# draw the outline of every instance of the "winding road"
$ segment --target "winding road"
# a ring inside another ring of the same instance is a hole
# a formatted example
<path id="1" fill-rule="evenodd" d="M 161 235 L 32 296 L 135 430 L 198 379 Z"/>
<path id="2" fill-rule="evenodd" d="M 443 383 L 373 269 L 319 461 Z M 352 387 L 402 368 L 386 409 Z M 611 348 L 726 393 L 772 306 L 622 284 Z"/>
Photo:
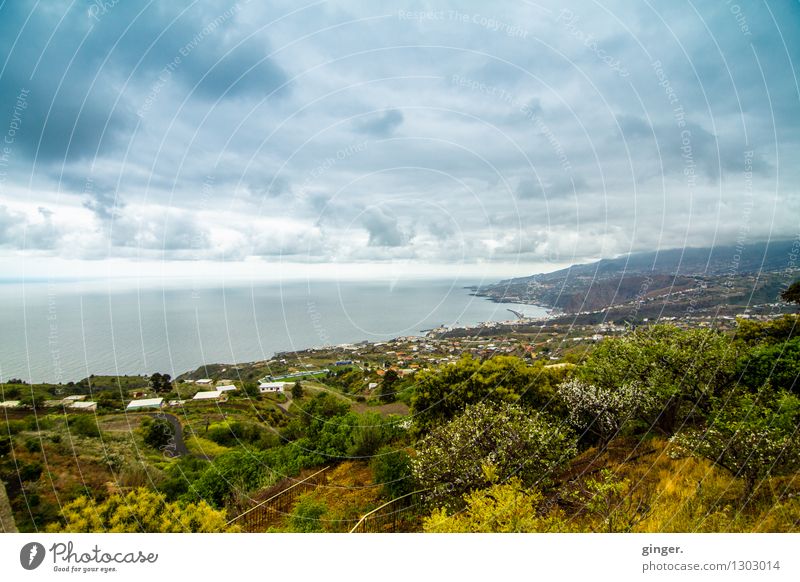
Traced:
<path id="1" fill-rule="evenodd" d="M 177 417 L 171 414 L 161 412 L 149 414 L 152 417 L 167 420 L 173 428 L 173 439 L 163 451 L 173 457 L 180 457 L 188 455 L 189 452 L 183 437 L 182 425 Z"/>

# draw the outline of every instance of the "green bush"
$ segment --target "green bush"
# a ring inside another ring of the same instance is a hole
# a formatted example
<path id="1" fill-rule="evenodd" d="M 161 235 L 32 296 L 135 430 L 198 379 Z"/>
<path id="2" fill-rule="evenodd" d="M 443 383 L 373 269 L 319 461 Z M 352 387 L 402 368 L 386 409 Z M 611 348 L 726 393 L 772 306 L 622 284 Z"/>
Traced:
<path id="1" fill-rule="evenodd" d="M 409 455 L 403 450 L 390 447 L 382 447 L 373 458 L 371 462 L 371 467 L 373 474 L 373 482 L 377 485 L 382 485 L 381 494 L 388 499 L 393 499 L 412 492 L 414 488 L 414 483 Z"/>
<path id="2" fill-rule="evenodd" d="M 357 425 L 354 427 L 352 435 L 352 444 L 348 452 L 350 457 L 363 458 L 371 458 L 382 446 L 390 441 L 397 435 L 397 431 L 395 423 L 387 420 L 379 414 L 375 413 L 367 413 L 358 416 Z"/>
<path id="3" fill-rule="evenodd" d="M 71 433 L 84 437 L 100 437 L 101 433 L 95 417 L 90 414 L 77 414 L 68 416 L 68 427 Z"/>
<path id="4" fill-rule="evenodd" d="M 237 449 L 219 456 L 206 468 L 187 494 L 187 499 L 193 501 L 199 499 L 204 500 L 216 507 L 221 508 L 238 493 L 245 493 L 273 483 L 277 480 L 278 476 L 265 453 L 249 450 Z"/>
<path id="5" fill-rule="evenodd" d="M 552 374 L 539 362 L 529 366 L 520 358 L 508 356 L 497 356 L 482 362 L 465 355 L 457 362 L 435 369 L 422 371 L 416 374 L 416 386 L 412 400 L 412 411 L 414 419 L 414 432 L 422 434 L 461 413 L 468 405 L 480 402 L 504 402 L 525 404 L 538 409 L 553 406 L 555 392 L 552 385 Z"/>
<path id="6" fill-rule="evenodd" d="M 25 481 L 29 482 L 38 481 L 43 471 L 42 465 L 38 462 L 20 462 L 17 467 L 17 474 L 20 481 Z"/>
<path id="7" fill-rule="evenodd" d="M 4 400 L 13 400 L 21 398 L 21 392 L 18 386 L 14 385 L 10 386 L 7 384 L 3 386 L 3 393 L 2 393 Z"/>
<path id="8" fill-rule="evenodd" d="M 8 420 L 4 423 L 5 429 L 0 429 L 1 433 L 4 433 L 10 436 L 15 435 L 22 431 L 26 429 L 26 423 L 22 420 Z"/>
<path id="9" fill-rule="evenodd" d="M 38 416 L 34 415 L 29 415 L 22 420 L 25 422 L 26 430 L 32 431 L 47 430 L 53 428 L 54 422 L 51 417 L 42 415 Z"/>
<path id="10" fill-rule="evenodd" d="M 166 497 L 168 501 L 174 501 L 187 493 L 194 482 L 200 478 L 209 465 L 209 461 L 190 456 L 184 456 L 169 467 L 165 473 L 165 478 L 159 485 L 159 489 Z"/>
<path id="11" fill-rule="evenodd" d="M 163 418 L 153 418 L 147 417 L 142 420 L 141 426 L 141 430 L 145 444 L 157 450 L 163 451 L 174 441 L 175 431 L 171 423 Z"/>
<path id="12" fill-rule="evenodd" d="M 212 425 L 204 436 L 208 439 L 222 446 L 229 447 L 244 446 L 251 446 L 262 450 L 275 446 L 280 443 L 278 437 L 261 426 L 254 423 L 250 423 L 235 421 L 231 422 L 225 422 Z"/>
<path id="13" fill-rule="evenodd" d="M 34 438 L 27 438 L 24 443 L 25 448 L 28 452 L 33 453 L 37 452 L 41 450 L 41 446 L 39 440 Z"/>
<path id="14" fill-rule="evenodd" d="M 324 502 L 320 501 L 309 495 L 301 497 L 301 498 L 294 508 L 290 516 L 290 527 L 293 532 L 302 533 L 320 532 L 324 530 L 322 519 L 324 515 L 328 512 L 328 507 Z"/>

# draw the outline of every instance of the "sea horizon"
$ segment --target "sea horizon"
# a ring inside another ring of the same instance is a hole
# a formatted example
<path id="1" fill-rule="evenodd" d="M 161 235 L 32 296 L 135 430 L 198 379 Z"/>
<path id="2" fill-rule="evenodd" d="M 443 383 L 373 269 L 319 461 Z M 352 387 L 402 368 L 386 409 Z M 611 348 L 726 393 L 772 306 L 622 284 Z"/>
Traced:
<path id="1" fill-rule="evenodd" d="M 542 306 L 499 303 L 471 295 L 470 286 L 487 283 L 476 278 L 452 279 L 409 278 L 363 281 L 297 280 L 265 281 L 201 281 L 180 285 L 178 279 L 151 281 L 111 279 L 83 279 L 16 283 L 4 282 L 0 287 L 0 323 L 5 331 L 0 340 L 0 382 L 16 378 L 33 383 L 67 383 L 93 375 L 144 375 L 160 372 L 176 376 L 210 364 L 237 364 L 271 359 L 275 354 L 351 343 L 384 341 L 399 337 L 424 334 L 426 330 L 445 325 L 453 327 L 513 319 L 509 306 L 531 317 L 544 317 L 548 311 Z"/>

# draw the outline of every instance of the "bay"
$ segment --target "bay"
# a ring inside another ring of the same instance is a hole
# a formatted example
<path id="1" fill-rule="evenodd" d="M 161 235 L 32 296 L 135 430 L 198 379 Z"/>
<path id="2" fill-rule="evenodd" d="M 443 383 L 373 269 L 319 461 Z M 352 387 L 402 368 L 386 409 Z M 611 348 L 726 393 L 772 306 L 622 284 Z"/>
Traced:
<path id="1" fill-rule="evenodd" d="M 19 378 L 29 382 L 72 382 L 92 374 L 149 374 L 156 371 L 177 375 L 205 364 L 249 362 L 270 359 L 274 353 L 363 341 L 373 342 L 417 334 L 440 325 L 457 326 L 512 319 L 509 307 L 533 317 L 546 315 L 545 308 L 530 305 L 498 304 L 469 294 L 470 281 L 445 281 L 396 280 L 390 281 L 303 281 L 249 284 L 199 285 L 194 282 L 145 285 L 123 281 L 10 283 L 0 284 L 0 381 Z"/>

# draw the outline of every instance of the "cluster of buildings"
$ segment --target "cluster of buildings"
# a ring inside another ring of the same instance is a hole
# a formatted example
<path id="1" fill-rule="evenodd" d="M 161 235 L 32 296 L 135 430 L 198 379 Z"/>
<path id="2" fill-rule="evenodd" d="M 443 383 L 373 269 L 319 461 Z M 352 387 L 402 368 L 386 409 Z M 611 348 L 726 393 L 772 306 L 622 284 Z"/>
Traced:
<path id="1" fill-rule="evenodd" d="M 230 380 L 220 380 L 216 382 L 210 379 L 200 379 L 193 382 L 202 388 L 208 388 L 197 392 L 192 399 L 194 401 L 223 401 L 227 400 L 227 393 L 237 389 Z"/>

